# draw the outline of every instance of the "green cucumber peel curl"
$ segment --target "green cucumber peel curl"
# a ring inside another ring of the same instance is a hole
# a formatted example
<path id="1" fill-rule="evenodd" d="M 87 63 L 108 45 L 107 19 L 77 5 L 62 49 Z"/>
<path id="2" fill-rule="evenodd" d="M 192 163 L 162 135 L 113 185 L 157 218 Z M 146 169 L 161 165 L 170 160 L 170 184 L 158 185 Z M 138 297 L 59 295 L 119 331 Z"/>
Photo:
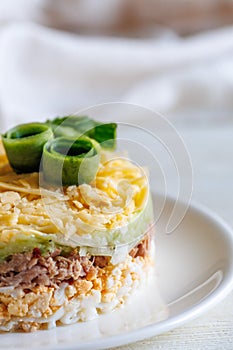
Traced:
<path id="1" fill-rule="evenodd" d="M 79 185 L 85 183 L 89 183 L 94 179 L 99 167 L 100 157 L 100 145 L 94 140 L 86 136 L 82 136 L 76 139 L 61 137 L 50 141 L 44 145 L 43 157 L 42 159 L 43 175 L 45 182 L 59 186 Z"/>
<path id="2" fill-rule="evenodd" d="M 112 151 L 116 149 L 116 137 L 117 123 L 104 123 L 98 122 L 86 116 L 80 116 L 70 115 L 72 116 L 58 117 L 52 120 L 49 120 L 46 122 L 53 130 L 55 137 L 62 137 L 60 136 L 69 137 L 79 137 L 83 135 L 87 136 L 97 141 L 101 146 L 104 149 Z"/>
<path id="3" fill-rule="evenodd" d="M 30 123 L 26 124 L 23 124 L 16 126 L 5 133 L 2 137 L 2 141 L 10 164 L 13 169 L 16 173 L 27 173 L 38 172 L 40 168 L 40 164 L 44 146 L 49 140 L 53 139 L 53 132 L 51 128 L 47 125 L 42 123 Z"/>

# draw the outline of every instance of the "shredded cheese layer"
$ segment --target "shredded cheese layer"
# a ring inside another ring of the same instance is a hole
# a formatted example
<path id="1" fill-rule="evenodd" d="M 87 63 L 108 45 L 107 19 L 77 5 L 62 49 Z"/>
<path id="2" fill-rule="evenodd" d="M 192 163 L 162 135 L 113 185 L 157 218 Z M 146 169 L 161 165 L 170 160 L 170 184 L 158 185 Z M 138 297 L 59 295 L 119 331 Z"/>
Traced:
<path id="1" fill-rule="evenodd" d="M 18 175 L 11 170 L 1 145 L 0 148 L 0 240 L 3 242 L 8 242 L 14 237 L 21 234 L 25 235 L 40 234 L 59 234 L 62 241 L 62 234 L 66 236 L 66 241 L 75 234 L 90 236 L 93 232 L 100 231 L 112 230 L 126 227 L 133 217 L 145 207 L 148 196 L 148 182 L 145 170 L 119 155 L 106 152 L 102 152 L 100 166 L 95 181 L 90 184 L 85 184 L 78 186 L 71 186 L 65 189 L 43 188 L 43 179 L 41 175 L 37 173 L 29 174 L 22 174 Z"/>

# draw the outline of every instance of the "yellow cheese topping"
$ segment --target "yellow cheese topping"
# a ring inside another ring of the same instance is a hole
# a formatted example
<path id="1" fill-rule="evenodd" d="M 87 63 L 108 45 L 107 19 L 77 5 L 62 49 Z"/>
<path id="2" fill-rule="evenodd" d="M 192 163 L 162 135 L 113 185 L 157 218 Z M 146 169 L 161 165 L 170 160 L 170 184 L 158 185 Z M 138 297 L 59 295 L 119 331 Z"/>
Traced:
<path id="1" fill-rule="evenodd" d="M 67 229 L 72 235 L 72 228 L 74 224 L 79 227 L 79 234 L 83 234 L 90 233 L 91 227 L 95 230 L 112 229 L 123 226 L 129 222 L 133 215 L 142 209 L 145 205 L 148 195 L 148 180 L 144 169 L 136 165 L 121 155 L 114 153 L 106 152 L 102 152 L 100 166 L 95 180 L 90 184 L 85 184 L 78 186 L 71 186 L 65 189 L 55 189 L 50 188 L 45 191 L 40 189 L 40 174 L 37 173 L 16 175 L 10 167 L 0 141 L 0 230 L 1 240 L 6 242 L 12 238 L 12 236 L 22 233 L 28 235 L 34 232 L 39 232 L 43 234 L 55 234 Z"/>

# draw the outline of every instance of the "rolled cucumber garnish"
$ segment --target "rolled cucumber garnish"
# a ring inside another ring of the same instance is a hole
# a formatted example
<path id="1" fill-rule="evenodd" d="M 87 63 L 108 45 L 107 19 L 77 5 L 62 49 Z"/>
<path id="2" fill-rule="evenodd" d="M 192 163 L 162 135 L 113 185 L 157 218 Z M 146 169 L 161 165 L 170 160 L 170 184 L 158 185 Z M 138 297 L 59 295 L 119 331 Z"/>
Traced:
<path id="1" fill-rule="evenodd" d="M 61 137 L 48 142 L 44 147 L 43 158 L 43 172 L 45 181 L 55 185 L 69 186 L 70 185 L 78 185 L 84 183 L 89 183 L 94 179 L 98 169 L 100 158 L 99 152 L 100 150 L 100 146 L 96 141 L 85 136 L 82 136 L 76 139 L 73 139 Z"/>
<path id="2" fill-rule="evenodd" d="M 94 120 L 86 116 L 79 116 L 73 115 L 71 116 L 59 117 L 52 120 L 48 120 L 47 123 L 53 130 L 55 137 L 68 137 L 77 138 L 82 135 L 87 136 L 95 140 L 100 144 L 102 148 L 112 151 L 116 149 L 116 137 L 117 123 L 103 123 Z"/>
<path id="3" fill-rule="evenodd" d="M 39 171 L 40 165 L 43 149 L 45 143 L 53 138 L 53 132 L 49 126 L 41 123 L 31 123 L 27 124 L 22 124 L 15 127 L 6 132 L 2 137 L 3 144 L 10 164 L 14 171 L 18 173 L 30 173 Z"/>

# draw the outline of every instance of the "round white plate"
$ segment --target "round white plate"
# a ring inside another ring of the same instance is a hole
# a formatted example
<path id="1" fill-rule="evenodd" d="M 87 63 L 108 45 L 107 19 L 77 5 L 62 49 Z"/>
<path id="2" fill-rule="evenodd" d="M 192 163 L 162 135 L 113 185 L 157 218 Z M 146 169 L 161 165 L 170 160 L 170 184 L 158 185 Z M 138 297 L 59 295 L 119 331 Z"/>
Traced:
<path id="1" fill-rule="evenodd" d="M 62 327 L 46 331 L 40 331 L 30 334 L 0 334 L 0 349 L 48 350 L 101 349 L 108 348 L 140 340 L 170 330 L 199 315 L 224 298 L 233 286 L 233 233 L 228 226 L 208 210 L 192 205 L 189 209 L 182 222 L 173 233 L 169 234 L 164 233 L 168 218 L 175 203 L 172 199 L 166 199 L 164 209 L 156 225 L 156 261 L 157 267 L 149 286 L 145 287 L 143 298 L 141 292 L 131 298 L 130 303 L 123 308 L 108 315 L 102 316 L 97 320 L 85 323 Z M 154 195 L 156 209 L 162 198 Z M 182 212 L 184 205 L 179 201 L 178 206 Z"/>

